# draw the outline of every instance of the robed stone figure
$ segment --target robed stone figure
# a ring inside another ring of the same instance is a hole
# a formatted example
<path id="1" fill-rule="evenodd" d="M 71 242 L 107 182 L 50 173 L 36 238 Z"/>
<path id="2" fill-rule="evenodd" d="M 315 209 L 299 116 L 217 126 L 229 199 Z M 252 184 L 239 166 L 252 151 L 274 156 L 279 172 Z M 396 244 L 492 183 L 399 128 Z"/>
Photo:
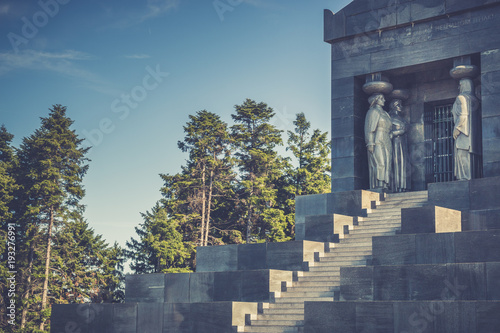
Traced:
<path id="1" fill-rule="evenodd" d="M 454 120 L 454 125 L 453 138 L 455 139 L 454 162 L 454 174 L 457 180 L 470 180 L 478 170 L 474 170 L 474 160 L 480 156 L 481 147 L 480 144 L 480 125 L 478 117 L 479 102 L 473 94 L 473 85 L 472 80 L 463 77 L 460 82 L 459 94 L 452 108 L 452 112 Z"/>
<path id="2" fill-rule="evenodd" d="M 408 178 L 409 158 L 408 153 L 407 134 L 408 124 L 402 116 L 402 100 L 396 99 L 390 103 L 390 114 L 392 121 L 392 154 L 393 166 L 391 182 L 391 188 L 393 192 L 402 192 L 406 191 L 410 188 Z"/>
<path id="3" fill-rule="evenodd" d="M 365 119 L 365 140 L 368 153 L 369 175 L 370 189 L 380 189 L 384 190 L 389 188 L 391 173 L 392 145 L 391 141 L 392 137 L 391 131 L 392 127 L 392 121 L 390 116 L 383 108 L 385 101 L 383 94 L 374 94 L 368 99 L 370 106 Z"/>

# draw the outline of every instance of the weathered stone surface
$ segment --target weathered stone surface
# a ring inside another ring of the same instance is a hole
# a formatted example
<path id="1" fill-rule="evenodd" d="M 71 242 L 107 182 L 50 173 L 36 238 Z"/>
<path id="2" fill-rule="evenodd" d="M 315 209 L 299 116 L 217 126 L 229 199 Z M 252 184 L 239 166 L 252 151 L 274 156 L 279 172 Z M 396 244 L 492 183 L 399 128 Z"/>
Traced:
<path id="1" fill-rule="evenodd" d="M 215 280 L 215 272 L 202 272 L 198 273 L 195 273 L 190 276 L 189 294 L 190 298 L 190 302 L 194 303 L 199 302 L 209 302 L 214 301 L 215 297 L 214 294 Z"/>
<path id="2" fill-rule="evenodd" d="M 428 233 L 456 232 L 461 231 L 462 223 L 461 212 L 457 210 L 449 209 L 437 206 L 430 206 L 411 208 L 403 208 L 401 214 L 401 234 Z"/>
<path id="3" fill-rule="evenodd" d="M 394 323 L 394 312 L 392 303 L 384 302 L 361 302 L 356 305 L 356 328 L 357 332 L 389 332 L 393 331 Z"/>
<path id="4" fill-rule="evenodd" d="M 435 325 L 436 332 L 450 333 L 461 332 L 459 333 L 476 332 L 476 304 L 471 302 L 433 302 L 431 310 L 434 310 L 436 316 Z"/>
<path id="5" fill-rule="evenodd" d="M 113 304 L 113 315 L 112 326 L 111 333 L 137 333 L 137 303 L 123 303 L 121 304 Z"/>
<path id="6" fill-rule="evenodd" d="M 172 273 L 170 274 L 165 274 L 165 302 L 170 303 L 188 303 L 190 300 L 190 281 L 191 273 Z"/>
<path id="7" fill-rule="evenodd" d="M 484 262 L 500 262 L 500 242 L 498 241 L 500 237 L 500 231 L 496 230 L 497 231 L 473 231 L 469 232 L 455 233 L 455 255 L 457 263 Z"/>
<path id="8" fill-rule="evenodd" d="M 435 300 L 440 299 L 443 291 L 446 286 L 445 282 L 447 278 L 447 268 L 445 264 L 439 265 L 414 265 L 406 267 L 409 286 L 409 294 L 410 300 Z"/>
<path id="9" fill-rule="evenodd" d="M 471 181 L 470 188 L 471 206 L 471 210 L 494 209 L 500 208 L 500 177 L 489 177 L 491 178 L 476 179 Z"/>
<path id="10" fill-rule="evenodd" d="M 238 270 L 248 270 L 265 269 L 266 265 L 267 245 L 264 243 L 260 244 L 242 244 L 238 246 Z"/>
<path id="11" fill-rule="evenodd" d="M 401 235 L 389 236 L 373 237 L 372 242 L 373 246 L 373 265 L 400 265 L 415 264 L 417 263 L 416 254 L 416 243 L 414 234 L 408 235 Z"/>
<path id="12" fill-rule="evenodd" d="M 487 300 L 500 300 L 500 263 L 496 262 L 497 263 L 485 263 L 486 270 L 487 294 Z"/>
<path id="13" fill-rule="evenodd" d="M 193 332 L 193 318 L 191 315 L 191 304 L 187 303 L 165 303 L 164 306 L 163 329 L 163 333 L 189 333 Z"/>
<path id="14" fill-rule="evenodd" d="M 455 241 L 453 233 L 445 233 L 443 234 L 420 234 L 415 236 L 416 252 L 416 264 L 430 264 L 451 263 L 455 262 Z"/>
<path id="15" fill-rule="evenodd" d="M 475 231 L 484 230 L 491 230 L 500 229 L 500 209 L 488 209 L 486 210 L 470 211 L 467 217 L 466 223 L 467 225 L 465 230 L 477 230 Z"/>
<path id="16" fill-rule="evenodd" d="M 348 301 L 359 300 L 373 300 L 373 293 L 374 289 L 373 287 L 374 267 L 367 266 L 369 267 L 341 267 L 340 274 L 341 272 L 340 285 L 340 299 Z"/>
<path id="17" fill-rule="evenodd" d="M 335 238 L 334 231 L 334 214 L 328 215 L 315 215 L 306 217 L 305 228 L 305 239 L 308 240 L 326 242 L 338 242 L 338 234 Z"/>
<path id="18" fill-rule="evenodd" d="M 476 306 L 477 333 L 486 332 L 493 332 L 497 331 L 500 326 L 500 316 L 498 315 L 500 312 L 500 302 L 478 302 Z"/>
<path id="19" fill-rule="evenodd" d="M 137 332 L 163 332 L 163 322 L 164 304 L 160 303 L 138 303 L 137 316 Z"/>
<path id="20" fill-rule="evenodd" d="M 329 333 L 333 332 L 356 333 L 356 304 L 352 302 L 347 303 L 341 302 L 305 302 L 305 333 Z"/>
<path id="21" fill-rule="evenodd" d="M 486 300 L 487 287 L 486 282 L 485 263 L 468 263 L 466 264 L 454 264 L 448 265 L 448 278 L 449 286 L 453 284 L 453 288 L 449 288 L 449 299 L 468 300 Z"/>
<path id="22" fill-rule="evenodd" d="M 222 271 L 234 271 L 238 269 L 238 245 L 222 245 L 224 246 L 198 247 L 196 255 L 197 261 L 197 266 L 196 268 L 197 272 Z"/>
<path id="23" fill-rule="evenodd" d="M 459 210 L 466 210 L 470 209 L 470 200 L 469 191 L 470 181 L 452 181 L 454 182 L 438 183 L 433 183 L 428 185 L 428 194 L 429 202 L 435 205 L 447 208 Z"/>
<path id="24" fill-rule="evenodd" d="M 56 332 L 62 332 L 71 331 L 75 332 L 79 330 L 83 333 L 88 333 L 89 315 L 89 304 L 54 304 L 52 307 L 51 328 L 51 331 Z"/>
<path id="25" fill-rule="evenodd" d="M 165 278 L 165 274 L 149 274 L 145 275 L 126 275 L 125 280 L 125 302 L 157 302 L 161 303 L 164 302 Z"/>
<path id="26" fill-rule="evenodd" d="M 88 333 L 92 333 L 111 332 L 112 328 L 113 308 L 113 304 L 105 303 L 98 304 L 92 303 L 87 305 L 89 305 L 88 329 Z M 162 303 L 147 303 L 150 304 L 157 304 L 161 307 Z M 79 332 L 76 329 L 75 332 Z"/>
<path id="27" fill-rule="evenodd" d="M 380 301 L 389 300 L 409 300 L 408 290 L 409 290 L 407 274 L 405 266 L 374 266 L 374 300 Z"/>

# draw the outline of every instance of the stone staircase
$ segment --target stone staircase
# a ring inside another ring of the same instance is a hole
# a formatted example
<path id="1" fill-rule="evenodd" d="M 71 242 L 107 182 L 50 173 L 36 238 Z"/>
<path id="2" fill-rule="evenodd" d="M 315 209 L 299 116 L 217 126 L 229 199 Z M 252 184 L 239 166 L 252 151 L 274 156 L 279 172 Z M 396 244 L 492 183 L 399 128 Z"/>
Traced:
<path id="1" fill-rule="evenodd" d="M 427 201 L 427 191 L 401 193 L 386 194 L 384 201 L 372 202 L 372 209 L 367 209 L 367 217 L 359 217 L 357 225 L 351 226 L 341 235 L 338 243 L 327 243 L 326 250 L 322 256 L 317 256 L 316 261 L 309 264 L 309 271 L 295 271 L 294 282 L 287 285 L 282 285 L 282 292 L 274 294 L 274 302 L 262 304 L 259 314 L 249 316 L 243 332 L 287 332 L 303 332 L 304 320 L 304 301 L 337 301 L 342 299 L 340 292 L 340 267 L 347 266 L 363 266 L 371 262 L 372 246 L 372 236 L 394 235 L 401 229 L 401 208 L 407 208 L 423 206 Z"/>

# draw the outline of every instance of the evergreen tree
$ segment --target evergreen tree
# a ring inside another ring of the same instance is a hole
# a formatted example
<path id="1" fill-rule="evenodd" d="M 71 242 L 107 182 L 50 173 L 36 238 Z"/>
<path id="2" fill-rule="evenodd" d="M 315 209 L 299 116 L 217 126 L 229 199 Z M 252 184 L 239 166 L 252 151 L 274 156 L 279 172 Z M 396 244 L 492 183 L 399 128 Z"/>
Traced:
<path id="1" fill-rule="evenodd" d="M 24 139 L 19 152 L 20 174 L 19 178 L 23 189 L 22 200 L 24 209 L 20 212 L 26 243 L 28 250 L 26 263 L 27 267 L 24 300 L 21 327 L 25 328 L 27 312 L 34 310 L 40 312 L 39 329 L 43 331 L 46 320 L 49 316 L 48 302 L 48 294 L 50 275 L 50 267 L 54 228 L 63 220 L 65 215 L 72 211 L 82 211 L 79 201 L 84 195 L 84 190 L 81 182 L 88 168 L 85 155 L 89 149 L 80 147 L 83 139 L 79 139 L 75 131 L 70 129 L 73 121 L 66 116 L 66 107 L 59 105 L 54 105 L 47 118 L 41 118 L 41 127 L 32 135 Z M 35 275 L 33 271 L 35 260 L 39 259 L 41 249 L 43 249 L 43 273 L 41 290 L 35 290 L 32 279 Z M 40 297 L 40 308 L 32 310 L 31 305 Z"/>
<path id="2" fill-rule="evenodd" d="M 240 173 L 240 194 L 241 214 L 245 217 L 246 237 L 246 242 L 263 240 L 269 237 L 270 229 L 282 226 L 284 222 L 278 212 L 272 211 L 276 205 L 276 190 L 273 182 L 280 178 L 283 161 L 275 150 L 276 146 L 282 145 L 281 132 L 270 123 L 275 111 L 264 103 L 258 103 L 248 98 L 243 104 L 234 106 L 236 113 L 231 116 L 236 123 L 232 128 L 233 143 L 236 151 L 235 155 L 237 159 Z M 263 219 L 267 216 L 267 222 Z"/>
<path id="3" fill-rule="evenodd" d="M 234 178 L 231 168 L 230 147 L 230 137 L 227 128 L 227 124 L 221 120 L 219 115 L 203 110 L 194 115 L 189 115 L 190 121 L 183 127 L 186 135 L 183 141 L 179 141 L 178 145 L 181 150 L 190 154 L 187 164 L 183 169 L 183 173 L 189 176 L 189 181 L 184 183 L 192 193 L 191 195 L 193 211 L 199 215 L 200 222 L 198 246 L 208 246 L 212 218 L 212 214 L 217 197 L 221 195 L 230 195 L 231 186 L 229 185 Z"/>
<path id="4" fill-rule="evenodd" d="M 131 269 L 137 274 L 151 273 L 184 272 L 189 272 L 193 270 L 191 265 L 194 255 L 194 246 L 189 242 L 184 241 L 183 236 L 179 230 L 179 223 L 175 218 L 169 217 L 166 209 L 158 203 L 151 211 L 142 214 L 144 221 L 140 226 L 135 228 L 136 232 L 139 236 L 138 240 L 131 238 L 130 242 L 126 243 L 128 250 L 125 251 L 127 257 L 132 260 Z"/>
<path id="5" fill-rule="evenodd" d="M 15 194 L 19 187 L 16 182 L 15 178 L 16 160 L 15 151 L 11 144 L 13 135 L 8 132 L 3 124 L 0 128 L 0 303 L 6 305 L 0 308 L 0 327 L 8 327 L 7 320 L 9 319 L 6 315 L 6 309 L 10 297 L 8 297 L 9 284 L 7 278 L 11 277 L 10 271 L 16 271 L 16 259 L 15 255 L 16 251 L 15 244 L 9 240 L 17 239 L 18 235 L 17 231 L 18 229 L 13 216 L 13 206 Z"/>
<path id="6" fill-rule="evenodd" d="M 331 171 L 330 164 L 330 142 L 327 138 L 327 132 L 322 133 L 319 129 L 314 130 L 311 136 L 309 132 L 311 123 L 306 120 L 304 113 L 298 113 L 294 122 L 295 128 L 294 132 L 288 130 L 288 145 L 287 149 L 291 150 L 297 162 L 298 166 L 289 172 L 292 179 L 291 184 L 291 191 L 294 196 L 326 193 L 330 192 L 330 177 L 328 173 Z"/>

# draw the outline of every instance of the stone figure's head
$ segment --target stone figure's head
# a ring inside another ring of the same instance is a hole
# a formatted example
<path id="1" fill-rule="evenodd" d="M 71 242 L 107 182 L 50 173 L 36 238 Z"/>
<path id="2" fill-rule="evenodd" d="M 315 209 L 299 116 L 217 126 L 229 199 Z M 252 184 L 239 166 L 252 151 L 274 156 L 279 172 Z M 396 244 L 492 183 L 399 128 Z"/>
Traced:
<path id="1" fill-rule="evenodd" d="M 385 103 L 385 99 L 383 95 L 383 94 L 378 93 L 380 94 L 373 94 L 373 95 L 369 97 L 368 101 L 370 105 L 370 107 L 373 107 L 375 105 L 379 105 L 383 106 Z"/>
<path id="2" fill-rule="evenodd" d="M 460 81 L 459 92 L 462 93 L 472 93 L 474 89 L 473 88 L 473 83 L 471 79 L 467 78 L 462 78 Z"/>
<path id="3" fill-rule="evenodd" d="M 390 111 L 394 111 L 394 112 L 398 113 L 402 111 L 402 100 L 398 99 L 395 99 L 391 101 L 390 106 Z"/>

